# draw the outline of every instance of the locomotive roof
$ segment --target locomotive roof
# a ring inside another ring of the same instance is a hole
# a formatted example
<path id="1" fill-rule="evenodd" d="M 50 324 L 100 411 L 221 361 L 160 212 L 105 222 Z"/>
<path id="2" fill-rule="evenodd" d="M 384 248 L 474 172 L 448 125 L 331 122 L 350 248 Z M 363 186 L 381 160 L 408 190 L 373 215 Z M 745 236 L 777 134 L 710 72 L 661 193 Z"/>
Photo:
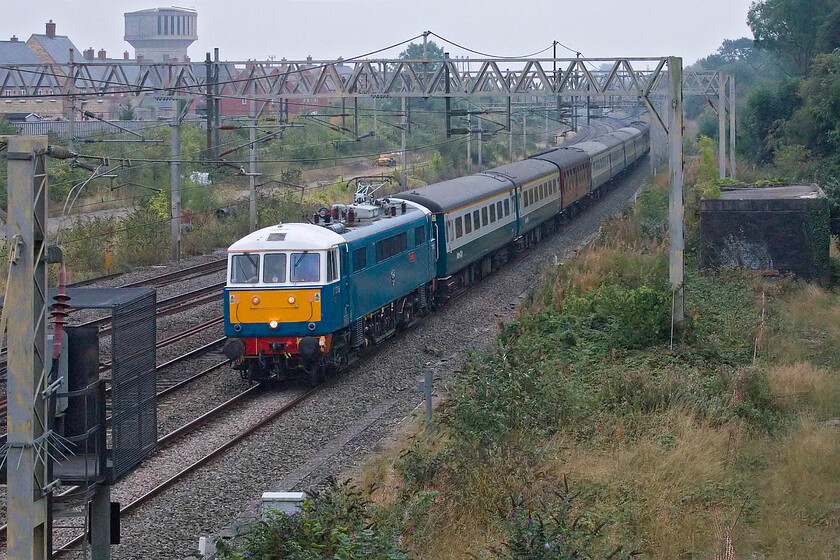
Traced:
<path id="1" fill-rule="evenodd" d="M 542 161 L 532 160 L 525 160 L 500 166 L 480 173 L 429 185 L 394 195 L 395 198 L 410 200 L 418 203 L 435 212 L 446 212 L 483 200 L 488 197 L 506 192 L 517 186 L 530 182 L 551 173 L 558 172 L 554 166 Z"/>
<path id="2" fill-rule="evenodd" d="M 324 227 L 318 225 L 302 223 L 280 223 L 280 224 L 263 228 L 247 235 L 231 245 L 228 251 L 233 252 L 267 251 L 276 250 L 320 250 L 327 249 L 343 242 L 344 238 L 340 235 Z"/>
<path id="3" fill-rule="evenodd" d="M 379 218 L 369 222 L 358 222 L 358 225 L 341 234 L 342 238 L 348 241 L 359 239 L 370 235 L 388 230 L 392 228 L 410 223 L 419 219 L 423 219 L 429 213 L 427 209 L 417 205 L 410 200 L 406 205 L 406 211 L 403 215 L 398 207 L 396 216 L 391 216 L 386 213 Z M 401 201 L 399 195 L 393 195 L 385 199 L 392 203 Z"/>
<path id="4" fill-rule="evenodd" d="M 383 211 L 378 218 L 370 220 L 357 220 L 351 224 L 335 221 L 330 224 L 320 225 L 305 223 L 284 223 L 264 228 L 245 236 L 230 246 L 228 252 L 324 250 L 345 242 L 364 237 L 424 218 L 429 211 L 409 201 L 404 214 L 398 207 L 394 216 Z M 394 202 L 397 197 L 391 197 L 390 201 Z"/>

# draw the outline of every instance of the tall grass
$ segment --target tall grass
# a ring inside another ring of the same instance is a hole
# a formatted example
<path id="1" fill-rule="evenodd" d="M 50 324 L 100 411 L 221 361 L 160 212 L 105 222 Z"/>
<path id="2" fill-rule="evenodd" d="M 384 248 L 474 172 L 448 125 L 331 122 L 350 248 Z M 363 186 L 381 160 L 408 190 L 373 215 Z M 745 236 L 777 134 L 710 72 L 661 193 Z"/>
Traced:
<path id="1" fill-rule="evenodd" d="M 387 485 L 377 501 L 419 557 L 435 558 L 627 558 L 639 552 L 643 558 L 840 558 L 838 487 L 840 483 L 840 385 L 837 378 L 840 301 L 834 293 L 786 279 L 765 279 L 750 272 L 699 272 L 690 260 L 686 272 L 686 328 L 670 341 L 670 291 L 665 250 L 667 193 L 661 184 L 639 198 L 633 210 L 604 226 L 598 240 L 575 260 L 557 267 L 541 281 L 516 320 L 505 326 L 493 349 L 470 356 L 461 374 L 447 388 L 449 399 L 437 413 L 439 432 L 404 442 L 401 454 L 379 462 L 372 476 Z M 578 556 L 563 556 L 558 537 L 574 541 Z M 578 525 L 565 525 L 568 514 Z"/>

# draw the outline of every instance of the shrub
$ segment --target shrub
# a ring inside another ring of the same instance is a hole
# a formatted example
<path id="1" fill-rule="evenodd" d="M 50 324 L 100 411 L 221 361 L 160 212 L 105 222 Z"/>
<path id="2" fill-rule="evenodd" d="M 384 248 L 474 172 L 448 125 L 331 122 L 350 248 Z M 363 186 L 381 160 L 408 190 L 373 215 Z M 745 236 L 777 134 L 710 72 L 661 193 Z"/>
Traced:
<path id="1" fill-rule="evenodd" d="M 380 529 L 374 521 L 372 506 L 349 482 L 338 483 L 331 477 L 323 490 L 305 501 L 300 512 L 292 515 L 276 512 L 271 513 L 267 520 L 256 523 L 248 534 L 241 546 L 233 546 L 223 541 L 216 541 L 220 559 L 238 560 L 245 558 L 266 559 L 279 558 L 293 560 L 353 560 L 365 558 L 376 558 L 386 560 L 402 560 L 408 558 L 407 553 L 400 548 L 394 535 Z"/>

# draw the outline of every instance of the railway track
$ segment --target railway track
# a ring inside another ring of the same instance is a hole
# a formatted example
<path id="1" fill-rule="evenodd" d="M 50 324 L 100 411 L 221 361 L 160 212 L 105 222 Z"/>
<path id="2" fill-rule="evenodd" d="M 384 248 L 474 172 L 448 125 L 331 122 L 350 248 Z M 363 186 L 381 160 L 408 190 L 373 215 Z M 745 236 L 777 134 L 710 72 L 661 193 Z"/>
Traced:
<path id="1" fill-rule="evenodd" d="M 139 509 L 191 474 L 206 466 L 249 437 L 297 407 L 329 383 L 302 392 L 256 421 L 239 430 L 236 435 L 175 473 L 145 492 L 122 508 L 119 514 L 126 515 Z M 247 404 L 260 390 L 260 386 L 253 386 L 198 418 L 173 431 L 158 440 L 159 449 L 169 445 L 212 422 L 224 422 L 227 413 Z M 54 552 L 54 557 L 72 552 L 74 548 L 83 543 L 85 535 L 83 534 L 75 537 L 57 548 Z"/>
<path id="2" fill-rule="evenodd" d="M 196 373 L 186 376 L 170 377 L 160 373 L 171 366 L 190 359 L 210 353 L 224 342 L 224 336 L 201 346 L 173 359 L 156 366 L 158 374 L 156 393 L 157 398 L 164 397 L 193 382 L 219 369 L 228 365 L 228 360 L 221 361 Z M 236 405 L 258 388 L 258 386 L 254 386 L 198 418 L 188 423 L 158 440 L 158 447 L 164 446 L 174 441 L 179 437 L 184 435 L 210 421 L 213 417 L 223 413 Z M 0 525 L 0 539 L 6 539 L 7 525 Z M 67 489 L 57 496 L 64 496 L 78 490 L 76 486 Z M 206 328 L 210 325 L 216 325 L 221 320 L 215 319 L 201 326 Z M 0 439 L 0 444 L 5 443 L 7 434 L 1 434 Z M 105 421 L 110 422 L 110 417 Z"/>

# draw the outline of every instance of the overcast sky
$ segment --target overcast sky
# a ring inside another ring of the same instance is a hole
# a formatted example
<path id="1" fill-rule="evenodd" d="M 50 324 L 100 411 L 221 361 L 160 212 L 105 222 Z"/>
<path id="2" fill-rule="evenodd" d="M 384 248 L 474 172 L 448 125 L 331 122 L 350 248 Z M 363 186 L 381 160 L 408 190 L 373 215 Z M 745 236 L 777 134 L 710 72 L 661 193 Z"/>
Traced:
<path id="1" fill-rule="evenodd" d="M 299 61 L 309 55 L 317 59 L 350 58 L 402 42 L 428 30 L 469 49 L 500 56 L 523 56 L 542 50 L 556 40 L 587 57 L 637 57 L 682 56 L 686 65 L 714 52 L 724 40 L 752 36 L 745 20 L 750 0 L 486 0 L 184 0 L 182 6 L 198 10 L 198 41 L 188 49 L 193 60 L 204 60 L 204 53 L 219 46 L 221 60 L 267 59 L 271 56 Z M 164 6 L 168 4 L 131 0 L 0 0 L 0 39 L 8 40 L 13 34 L 24 40 L 34 33 L 44 33 L 44 25 L 50 18 L 57 23 L 57 34 L 68 35 L 78 48 L 106 49 L 110 58 L 120 58 L 126 49 L 134 57 L 134 50 L 123 40 L 125 12 Z M 431 39 L 455 56 L 470 54 L 435 37 Z M 403 48 L 398 47 L 377 57 L 396 57 Z M 574 57 L 574 53 L 558 47 L 558 57 Z"/>

